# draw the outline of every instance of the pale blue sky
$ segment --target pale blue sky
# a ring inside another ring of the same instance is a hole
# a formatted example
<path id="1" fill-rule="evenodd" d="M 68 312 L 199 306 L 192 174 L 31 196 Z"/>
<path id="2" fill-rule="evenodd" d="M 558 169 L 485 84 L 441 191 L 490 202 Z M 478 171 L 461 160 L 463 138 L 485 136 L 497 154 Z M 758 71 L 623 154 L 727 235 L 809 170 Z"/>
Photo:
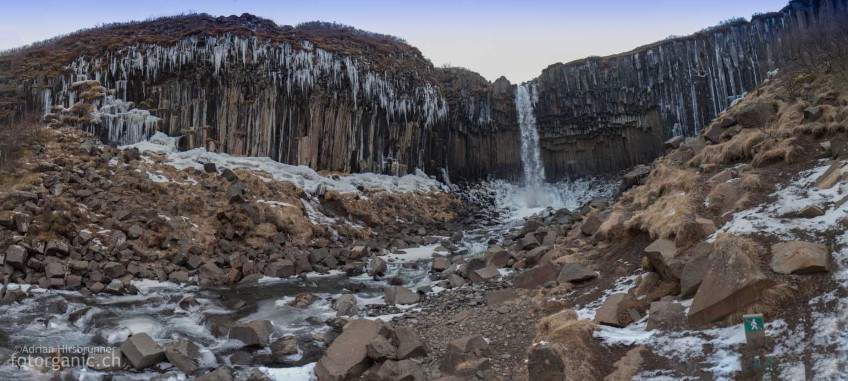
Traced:
<path id="1" fill-rule="evenodd" d="M 324 0 L 320 1 L 196 0 L 106 1 L 63 0 L 59 1 L 18 1 L 6 3 L 0 16 L 0 51 L 101 23 L 143 19 L 153 16 L 171 15 L 191 10 L 218 15 L 250 13 L 289 25 L 312 20 L 334 21 L 352 25 L 358 28 L 403 37 L 437 65 L 448 64 L 474 69 L 492 81 L 503 74 L 514 83 L 534 78 L 548 65 L 595 55 L 615 54 L 674 35 L 686 35 L 735 16 L 750 18 L 753 13 L 776 11 L 786 5 L 787 0 L 668 0 L 646 1 L 620 0 L 595 1 L 547 0 L 503 1 L 498 0 L 362 1 Z"/>

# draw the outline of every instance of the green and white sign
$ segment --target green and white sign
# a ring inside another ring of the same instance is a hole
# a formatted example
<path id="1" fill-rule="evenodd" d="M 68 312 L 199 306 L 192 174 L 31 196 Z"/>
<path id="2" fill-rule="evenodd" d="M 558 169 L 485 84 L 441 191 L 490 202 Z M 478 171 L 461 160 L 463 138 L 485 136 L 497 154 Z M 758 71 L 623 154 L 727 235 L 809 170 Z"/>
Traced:
<path id="1" fill-rule="evenodd" d="M 762 331 L 766 328 L 764 328 L 763 318 L 762 314 L 757 314 L 755 315 L 746 315 L 742 318 L 744 323 L 746 332 L 751 332 Z"/>

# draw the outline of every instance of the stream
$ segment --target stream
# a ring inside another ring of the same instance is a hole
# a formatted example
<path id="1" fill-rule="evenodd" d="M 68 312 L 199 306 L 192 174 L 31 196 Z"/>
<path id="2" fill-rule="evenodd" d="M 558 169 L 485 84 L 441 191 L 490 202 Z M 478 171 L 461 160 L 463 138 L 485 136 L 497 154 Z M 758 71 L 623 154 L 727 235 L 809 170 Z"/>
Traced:
<path id="1" fill-rule="evenodd" d="M 135 295 L 93 295 L 85 297 L 74 291 L 46 290 L 28 286 L 8 285 L 26 289 L 30 295 L 19 303 L 0 305 L 3 323 L 0 327 L 0 380 L 52 379 L 55 373 L 42 364 L 52 348 L 65 353 L 79 346 L 83 348 L 100 348 L 117 347 L 132 334 L 145 332 L 162 345 L 180 338 L 188 339 L 201 347 L 201 366 L 231 365 L 230 356 L 241 348 L 240 341 L 226 339 L 226 332 L 214 332 L 223 325 L 260 319 L 272 320 L 275 329 L 274 338 L 292 334 L 298 338 L 299 352 L 274 363 L 273 368 L 255 367 L 238 367 L 238 379 L 245 378 L 255 368 L 277 380 L 309 380 L 322 349 L 316 338 L 332 329 L 323 322 L 336 316 L 330 302 L 346 290 L 356 290 L 360 317 L 388 320 L 414 306 L 399 306 L 391 313 L 379 315 L 379 311 L 385 311 L 382 289 L 387 286 L 387 279 L 398 276 L 410 281 L 404 286 L 412 290 L 427 286 L 437 293 L 443 291 L 429 276 L 432 254 L 439 243 L 409 249 L 383 257 L 389 264 L 384 279 L 374 280 L 366 274 L 350 277 L 340 272 L 325 274 L 308 274 L 307 279 L 263 278 L 255 285 L 223 289 L 210 289 L 145 280 L 132 282 L 139 292 Z M 508 230 L 523 225 L 524 217 L 544 210 L 538 207 L 530 208 L 514 201 L 520 198 L 521 189 L 502 183 L 492 183 L 485 186 L 487 192 L 496 194 L 495 208 L 501 211 L 496 223 L 467 230 L 458 244 L 458 255 L 471 257 L 483 254 L 491 242 L 501 241 Z M 71 367 L 60 372 L 74 374 L 80 380 L 99 380 L 118 375 L 129 380 L 140 379 L 185 380 L 187 376 L 168 363 L 161 363 L 145 372 L 129 371 L 98 372 L 81 366 Z M 556 206 L 574 208 L 609 190 L 591 182 L 576 187 L 573 182 L 556 188 L 570 196 Z M 304 310 L 287 305 L 296 295 L 305 292 L 313 294 L 319 298 Z M 256 356 L 271 352 L 267 349 L 251 352 Z M 27 364 L 26 350 L 35 351 Z"/>

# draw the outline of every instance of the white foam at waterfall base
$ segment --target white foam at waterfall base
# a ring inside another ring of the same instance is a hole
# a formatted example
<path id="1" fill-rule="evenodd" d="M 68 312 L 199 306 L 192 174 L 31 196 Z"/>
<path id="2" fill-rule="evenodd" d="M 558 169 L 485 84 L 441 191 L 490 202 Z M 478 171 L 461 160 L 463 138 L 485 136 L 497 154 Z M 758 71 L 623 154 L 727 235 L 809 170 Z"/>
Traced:
<path id="1" fill-rule="evenodd" d="M 358 192 L 357 188 L 361 187 L 368 190 L 381 190 L 391 192 L 402 193 L 418 191 L 424 192 L 446 189 L 443 185 L 420 170 L 416 169 L 415 173 L 400 177 L 368 173 L 361 173 L 341 176 L 337 179 L 321 176 L 309 167 L 284 164 L 267 157 L 237 157 L 226 154 L 208 152 L 203 147 L 181 152 L 177 148 L 178 137 L 170 137 L 158 131 L 146 141 L 120 147 L 121 149 L 136 148 L 141 152 L 154 153 L 166 156 L 166 163 L 178 169 L 193 168 L 202 170 L 204 163 L 214 163 L 219 168 L 244 169 L 268 173 L 274 180 L 291 182 L 308 192 L 313 193 L 320 187 L 345 193 Z"/>
<path id="2" fill-rule="evenodd" d="M 563 181 L 556 183 L 543 183 L 533 187 L 521 186 L 500 180 L 488 181 L 482 184 L 483 188 L 495 193 L 495 202 L 498 209 L 510 211 L 510 219 L 522 219 L 538 213 L 547 208 L 560 209 L 565 208 L 572 210 L 579 208 L 589 201 L 598 198 L 610 198 L 619 190 L 620 182 L 601 178 L 584 178 L 580 179 Z"/>

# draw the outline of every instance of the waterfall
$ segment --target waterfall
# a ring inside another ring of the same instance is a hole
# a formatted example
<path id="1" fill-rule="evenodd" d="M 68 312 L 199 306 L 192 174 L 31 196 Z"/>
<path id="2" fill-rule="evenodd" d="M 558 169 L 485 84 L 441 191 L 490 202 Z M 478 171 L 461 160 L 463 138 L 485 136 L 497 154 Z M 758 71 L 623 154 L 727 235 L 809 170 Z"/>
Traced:
<path id="1" fill-rule="evenodd" d="M 539 138 L 536 121 L 533 111 L 537 97 L 534 86 L 529 84 L 522 84 L 517 86 L 515 94 L 515 100 L 519 123 L 521 144 L 520 149 L 524 179 L 525 195 L 528 206 L 540 206 L 541 199 L 540 188 L 544 183 L 545 179 L 544 168 L 541 159 Z"/>

